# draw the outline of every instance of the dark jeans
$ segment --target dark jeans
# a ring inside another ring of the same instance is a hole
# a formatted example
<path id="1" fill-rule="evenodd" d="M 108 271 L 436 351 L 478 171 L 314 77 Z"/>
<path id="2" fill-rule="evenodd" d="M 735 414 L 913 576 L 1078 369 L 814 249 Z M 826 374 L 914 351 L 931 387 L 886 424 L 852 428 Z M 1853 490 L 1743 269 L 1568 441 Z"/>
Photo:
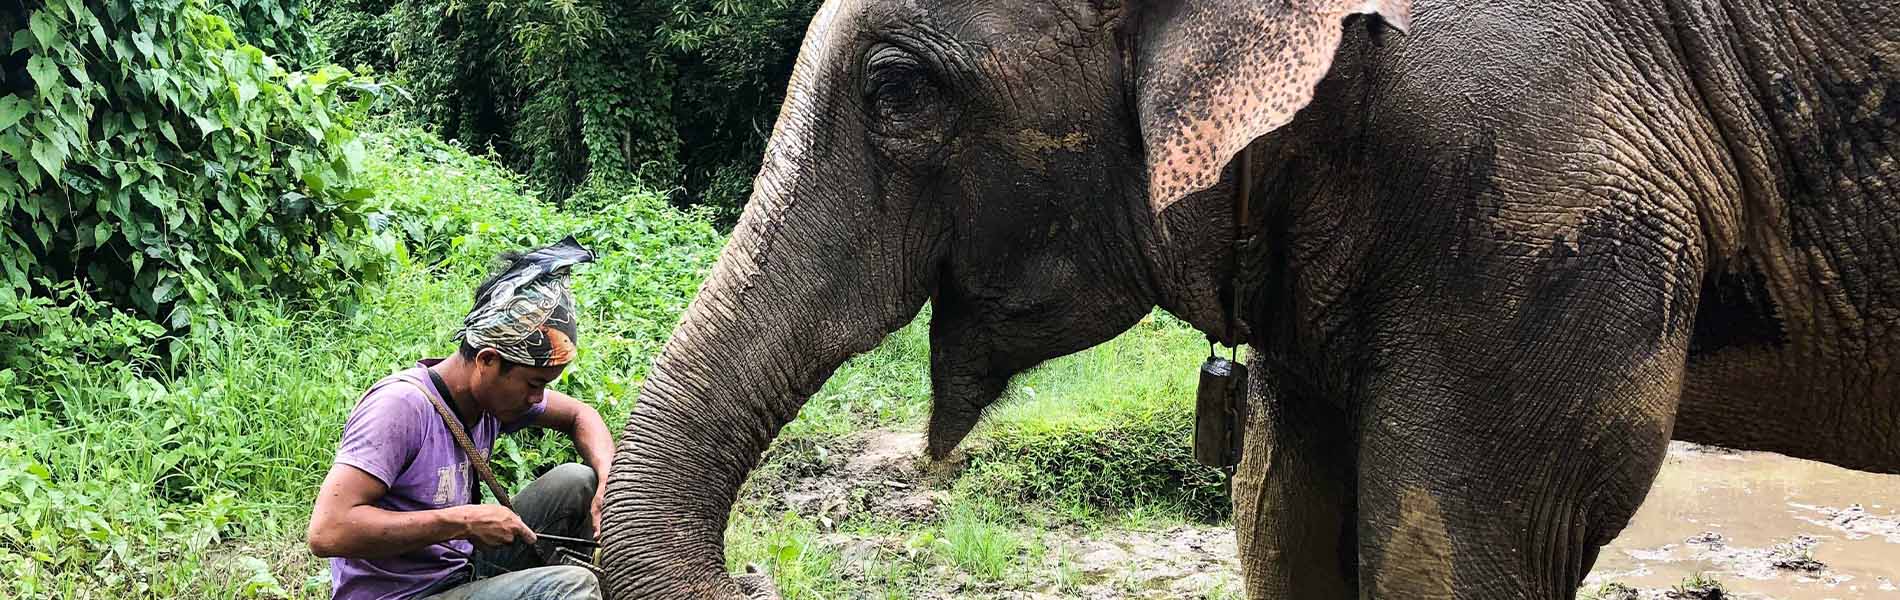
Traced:
<path id="1" fill-rule="evenodd" d="M 572 566 L 547 566 L 530 545 L 518 543 L 509 546 L 477 550 L 471 561 L 480 579 L 455 585 L 423 600 L 563 600 L 568 599 L 599 600 L 602 596 L 597 578 L 588 569 Z M 538 532 L 567 537 L 593 539 L 591 504 L 596 488 L 596 476 L 590 468 L 575 462 L 557 466 L 533 482 L 513 498 L 515 511 L 529 528 Z M 593 555 L 590 549 L 575 548 L 587 556 Z"/>

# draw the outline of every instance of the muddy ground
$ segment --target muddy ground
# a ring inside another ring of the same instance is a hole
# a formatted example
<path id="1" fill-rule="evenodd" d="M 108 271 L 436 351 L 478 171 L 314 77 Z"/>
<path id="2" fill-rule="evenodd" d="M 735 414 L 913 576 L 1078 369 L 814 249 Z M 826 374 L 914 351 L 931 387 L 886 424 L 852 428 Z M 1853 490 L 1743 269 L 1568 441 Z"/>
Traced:
<path id="1" fill-rule="evenodd" d="M 1730 598 L 1900 598 L 1900 476 L 1867 474 L 1768 453 L 1740 452 L 1676 442 L 1647 501 L 1623 535 L 1605 549 L 1586 582 L 1585 591 L 1614 582 L 1626 587 L 1602 598 L 1689 598 L 1674 589 L 1697 574 L 1720 582 Z M 1016 534 L 1043 544 L 1043 565 L 1017 569 L 1024 573 L 1045 573 L 1005 585 L 977 583 L 942 566 L 912 596 L 930 598 L 1241 598 L 1232 529 L 1192 524 L 1136 529 L 1104 528 L 1087 531 L 1024 529 Z M 783 506 L 830 524 L 862 510 L 891 521 L 920 522 L 936 517 L 947 496 L 939 489 L 947 476 L 920 462 L 922 435 L 910 432 L 870 431 L 839 441 L 838 468 L 788 482 L 782 497 Z M 842 554 L 846 577 L 877 561 L 911 551 L 903 533 L 875 535 L 828 532 L 821 539 Z"/>

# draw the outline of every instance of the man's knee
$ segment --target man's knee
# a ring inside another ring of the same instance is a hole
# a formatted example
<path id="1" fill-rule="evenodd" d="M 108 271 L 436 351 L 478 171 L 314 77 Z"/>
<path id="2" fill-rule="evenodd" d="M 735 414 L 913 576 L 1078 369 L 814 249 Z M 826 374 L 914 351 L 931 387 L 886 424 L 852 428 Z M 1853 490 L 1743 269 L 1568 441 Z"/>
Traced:
<path id="1" fill-rule="evenodd" d="M 593 470 L 585 465 L 578 463 L 563 463 L 550 470 L 541 477 L 541 481 L 565 494 L 570 493 L 577 494 L 591 498 L 598 484 L 597 476 Z"/>
<path id="2" fill-rule="evenodd" d="M 590 570 L 575 566 L 544 567 L 546 572 L 539 585 L 535 586 L 533 598 L 588 600 L 598 600 L 603 596 L 597 576 Z"/>

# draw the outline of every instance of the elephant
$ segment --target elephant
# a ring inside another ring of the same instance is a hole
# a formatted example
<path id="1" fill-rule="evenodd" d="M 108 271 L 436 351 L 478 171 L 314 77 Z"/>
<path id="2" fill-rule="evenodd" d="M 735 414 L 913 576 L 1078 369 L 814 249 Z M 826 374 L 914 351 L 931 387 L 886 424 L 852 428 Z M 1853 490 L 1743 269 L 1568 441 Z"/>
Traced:
<path id="1" fill-rule="evenodd" d="M 825 0 L 808 29 L 748 204 L 715 265 L 651 367 L 612 464 L 603 534 L 602 579 L 614 598 L 729 598 L 769 592 L 757 576 L 725 572 L 723 535 L 736 494 L 768 445 L 834 370 L 931 306 L 929 455 L 949 455 L 1020 371 L 1113 338 L 1159 307 L 1221 342 L 1248 346 L 1248 438 L 1232 483 L 1242 568 L 1249 598 L 1569 598 L 1645 497 L 1671 439 L 1771 451 L 1879 473 L 1900 471 L 1900 5 L 1872 0 L 1029 0 L 1007 3 L 936 0 Z"/>

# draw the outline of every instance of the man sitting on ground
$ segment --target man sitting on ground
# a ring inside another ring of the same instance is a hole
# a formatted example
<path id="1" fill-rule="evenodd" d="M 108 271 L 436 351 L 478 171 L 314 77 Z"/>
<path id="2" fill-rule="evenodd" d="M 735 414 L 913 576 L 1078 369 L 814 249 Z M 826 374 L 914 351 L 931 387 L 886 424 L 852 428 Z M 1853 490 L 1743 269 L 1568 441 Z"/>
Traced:
<path id="1" fill-rule="evenodd" d="M 579 566 L 547 565 L 535 546 L 538 534 L 591 540 L 598 526 L 613 441 L 598 411 L 562 393 L 545 389 L 575 357 L 577 332 L 573 298 L 567 287 L 568 267 L 593 260 L 593 254 L 570 239 L 511 258 L 510 265 L 477 288 L 474 306 L 457 335 L 459 352 L 445 359 L 430 359 L 376 382 L 357 403 L 344 428 L 334 462 L 318 493 L 307 535 L 312 553 L 331 558 L 332 598 L 340 600 L 464 600 L 514 598 L 601 598 L 594 572 Z M 486 456 L 498 435 L 532 426 L 558 430 L 572 439 L 586 466 L 570 463 L 553 468 L 513 497 L 515 509 L 479 504 L 478 477 L 435 403 L 453 413 L 476 448 Z"/>

